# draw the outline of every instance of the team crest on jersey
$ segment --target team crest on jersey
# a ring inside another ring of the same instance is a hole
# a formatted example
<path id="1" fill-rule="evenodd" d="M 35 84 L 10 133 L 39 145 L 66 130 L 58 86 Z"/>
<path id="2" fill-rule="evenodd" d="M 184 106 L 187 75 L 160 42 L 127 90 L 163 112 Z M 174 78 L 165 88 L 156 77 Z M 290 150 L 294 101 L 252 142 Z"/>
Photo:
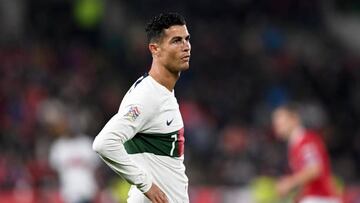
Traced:
<path id="1" fill-rule="evenodd" d="M 132 106 L 128 109 L 130 110 L 124 115 L 124 118 L 128 120 L 133 122 L 134 121 L 135 121 L 140 114 L 140 112 L 137 106 Z"/>

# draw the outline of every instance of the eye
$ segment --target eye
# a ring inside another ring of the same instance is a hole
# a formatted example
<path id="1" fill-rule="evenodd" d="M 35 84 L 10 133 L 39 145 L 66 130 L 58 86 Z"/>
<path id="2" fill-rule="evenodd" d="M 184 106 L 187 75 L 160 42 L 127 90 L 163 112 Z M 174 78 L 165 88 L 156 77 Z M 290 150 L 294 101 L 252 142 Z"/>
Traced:
<path id="1" fill-rule="evenodd" d="M 177 38 L 173 40 L 173 43 L 178 44 L 176 43 L 181 43 L 182 40 L 179 38 Z"/>

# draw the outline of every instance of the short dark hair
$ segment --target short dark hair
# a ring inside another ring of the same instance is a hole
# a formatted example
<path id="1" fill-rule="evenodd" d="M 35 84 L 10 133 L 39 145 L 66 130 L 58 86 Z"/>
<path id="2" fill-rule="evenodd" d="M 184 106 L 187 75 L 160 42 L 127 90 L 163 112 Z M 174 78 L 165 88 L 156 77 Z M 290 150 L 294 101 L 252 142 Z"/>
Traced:
<path id="1" fill-rule="evenodd" d="M 299 115 L 301 111 L 300 104 L 295 102 L 287 102 L 289 103 L 285 103 L 280 106 L 279 107 L 279 108 L 284 109 L 289 112 L 296 114 L 298 114 Z"/>
<path id="2" fill-rule="evenodd" d="M 168 29 L 170 27 L 174 25 L 186 25 L 186 22 L 184 17 L 177 13 L 174 13 L 170 12 L 168 13 L 161 13 L 157 16 L 156 16 L 147 24 L 146 28 L 147 38 L 149 43 L 151 42 L 158 41 L 161 37 L 163 34 L 164 29 Z"/>
<path id="3" fill-rule="evenodd" d="M 300 122 L 304 122 L 304 110 L 302 105 L 301 104 L 301 103 L 290 101 L 288 102 L 283 104 L 278 107 L 277 109 L 282 109 L 288 112 L 293 115 L 297 116 L 300 120 Z"/>

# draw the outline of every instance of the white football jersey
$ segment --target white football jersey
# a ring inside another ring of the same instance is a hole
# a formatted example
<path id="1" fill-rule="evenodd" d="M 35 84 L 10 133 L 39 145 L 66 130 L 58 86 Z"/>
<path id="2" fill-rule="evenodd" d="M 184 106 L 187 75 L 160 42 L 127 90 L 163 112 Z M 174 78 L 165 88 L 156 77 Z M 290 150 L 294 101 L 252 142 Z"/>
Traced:
<path id="1" fill-rule="evenodd" d="M 80 135 L 73 137 L 62 137 L 54 142 L 50 149 L 49 160 L 51 167 L 58 172 L 61 185 L 60 191 L 65 202 L 80 202 L 86 200 L 90 200 L 95 197 L 97 190 L 97 186 L 95 178 L 95 171 L 99 163 L 99 157 L 91 149 L 92 140 L 88 137 L 84 135 Z"/>
<path id="2" fill-rule="evenodd" d="M 184 157 L 184 130 L 182 118 L 179 110 L 179 106 L 173 92 L 171 92 L 148 75 L 145 75 L 138 79 L 125 95 L 120 106 L 118 113 L 111 118 L 96 138 L 94 142 L 93 147 L 110 167 L 127 180 L 134 185 L 129 192 L 129 202 L 144 202 L 149 201 L 142 193 L 147 191 L 151 186 L 152 182 L 158 185 L 166 194 L 170 202 L 189 202 L 187 189 L 188 185 L 188 179 L 185 173 L 185 167 L 183 163 Z"/>

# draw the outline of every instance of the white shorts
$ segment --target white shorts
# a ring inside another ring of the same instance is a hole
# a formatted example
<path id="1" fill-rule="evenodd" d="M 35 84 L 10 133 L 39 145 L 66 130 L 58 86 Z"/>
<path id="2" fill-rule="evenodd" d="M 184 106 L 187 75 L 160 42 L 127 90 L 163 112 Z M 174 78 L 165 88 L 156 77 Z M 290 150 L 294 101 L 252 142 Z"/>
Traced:
<path id="1" fill-rule="evenodd" d="M 342 203 L 340 199 L 336 198 L 331 198 L 315 196 L 309 196 L 304 198 L 298 203 Z"/>
<path id="2" fill-rule="evenodd" d="M 130 191 L 129 189 L 127 203 L 151 203 L 151 202 L 140 190 L 135 187 L 137 186 L 131 186 Z M 180 200 L 172 199 L 169 196 L 169 203 L 189 203 L 189 199 L 188 198 Z"/>
<path id="3" fill-rule="evenodd" d="M 170 157 L 162 156 L 158 156 L 148 153 L 141 154 L 134 154 L 130 155 L 133 161 L 143 168 L 146 171 L 150 174 L 153 181 L 166 195 L 170 203 L 189 203 L 188 188 L 188 179 L 185 173 L 185 167 L 181 161 Z M 139 190 L 134 186 L 132 186 L 129 192 L 128 203 L 148 203 L 149 201 L 147 197 Z M 167 167 L 170 165 L 175 167 Z"/>
<path id="4" fill-rule="evenodd" d="M 151 203 L 151 201 L 139 190 L 134 186 L 131 186 L 130 191 L 129 189 L 127 203 Z"/>

